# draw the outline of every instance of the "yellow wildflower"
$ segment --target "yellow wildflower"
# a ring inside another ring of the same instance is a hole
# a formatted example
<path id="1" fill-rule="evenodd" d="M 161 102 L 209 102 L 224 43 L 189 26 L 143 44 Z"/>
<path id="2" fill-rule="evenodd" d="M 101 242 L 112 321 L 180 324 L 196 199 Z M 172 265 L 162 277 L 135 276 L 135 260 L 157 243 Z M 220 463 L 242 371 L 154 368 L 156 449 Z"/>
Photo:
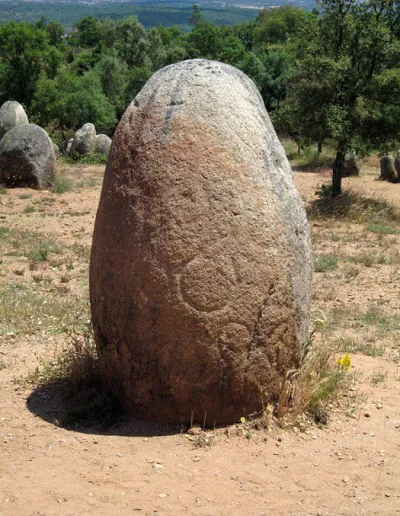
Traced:
<path id="1" fill-rule="evenodd" d="M 240 419 L 241 423 L 244 423 L 242 424 L 246 423 L 246 418 L 245 417 L 241 417 Z"/>
<path id="2" fill-rule="evenodd" d="M 345 355 L 338 359 L 337 360 L 337 364 L 347 372 L 348 371 L 349 371 L 351 364 L 351 357 L 346 353 Z"/>

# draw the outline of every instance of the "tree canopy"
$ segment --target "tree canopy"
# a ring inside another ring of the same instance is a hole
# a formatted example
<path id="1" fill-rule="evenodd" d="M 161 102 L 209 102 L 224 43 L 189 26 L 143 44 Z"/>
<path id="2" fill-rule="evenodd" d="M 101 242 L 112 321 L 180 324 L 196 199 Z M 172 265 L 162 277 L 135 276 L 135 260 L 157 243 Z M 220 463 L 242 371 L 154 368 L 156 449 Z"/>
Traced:
<path id="1" fill-rule="evenodd" d="M 374 149 L 385 151 L 400 137 L 400 4 L 397 0 L 319 0 L 319 11 L 308 12 L 292 7 L 261 11 L 253 21 L 231 26 L 218 26 L 204 20 L 201 10 L 195 5 L 189 20 L 191 30 L 187 33 L 176 27 L 157 27 L 146 30 L 135 16 L 116 20 L 86 17 L 76 24 L 72 33 L 66 35 L 60 24 L 43 18 L 34 24 L 10 22 L 0 26 L 0 103 L 13 99 L 23 103 L 32 118 L 54 129 L 75 129 L 87 122 L 92 122 L 101 130 L 111 134 L 124 110 L 151 75 L 159 68 L 188 58 L 208 58 L 228 63 L 244 71 L 256 83 L 279 134 L 292 136 L 300 146 L 316 142 L 320 150 L 327 140 L 337 146 L 336 159 L 333 167 L 334 195 L 340 193 L 344 156 L 350 150 L 362 154 Z"/>

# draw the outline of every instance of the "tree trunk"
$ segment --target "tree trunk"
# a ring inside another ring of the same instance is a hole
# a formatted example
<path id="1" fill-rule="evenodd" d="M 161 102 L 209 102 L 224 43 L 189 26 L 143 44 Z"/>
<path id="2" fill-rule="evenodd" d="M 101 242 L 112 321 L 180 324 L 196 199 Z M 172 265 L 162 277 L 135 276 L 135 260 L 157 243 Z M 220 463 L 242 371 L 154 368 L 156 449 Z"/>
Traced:
<path id="1" fill-rule="evenodd" d="M 340 147 L 337 152 L 335 160 L 333 165 L 332 182 L 332 199 L 337 197 L 341 194 L 341 190 L 342 172 L 344 167 L 345 155 L 344 151 Z"/>
<path id="2" fill-rule="evenodd" d="M 321 155 L 322 151 L 322 144 L 323 144 L 322 140 L 318 140 L 318 147 L 317 149 L 318 157 Z"/>

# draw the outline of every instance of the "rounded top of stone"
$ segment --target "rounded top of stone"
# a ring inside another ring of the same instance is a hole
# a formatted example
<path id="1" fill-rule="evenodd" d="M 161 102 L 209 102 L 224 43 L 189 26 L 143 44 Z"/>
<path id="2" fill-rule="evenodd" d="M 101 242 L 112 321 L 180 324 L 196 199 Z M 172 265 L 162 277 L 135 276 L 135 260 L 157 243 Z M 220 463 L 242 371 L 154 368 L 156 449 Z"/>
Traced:
<path id="1" fill-rule="evenodd" d="M 28 124 L 20 126 L 16 126 L 11 129 L 5 134 L 0 143 L 1 150 L 8 150 L 16 148 L 25 149 L 33 149 L 45 141 L 52 147 L 52 143 L 46 131 L 37 125 L 35 124 Z"/>
<path id="2" fill-rule="evenodd" d="M 16 101 L 10 100 L 12 101 L 6 101 L 0 108 L 0 138 L 7 132 L 14 127 L 19 126 L 26 125 L 29 123 L 28 118 L 22 105 Z"/>

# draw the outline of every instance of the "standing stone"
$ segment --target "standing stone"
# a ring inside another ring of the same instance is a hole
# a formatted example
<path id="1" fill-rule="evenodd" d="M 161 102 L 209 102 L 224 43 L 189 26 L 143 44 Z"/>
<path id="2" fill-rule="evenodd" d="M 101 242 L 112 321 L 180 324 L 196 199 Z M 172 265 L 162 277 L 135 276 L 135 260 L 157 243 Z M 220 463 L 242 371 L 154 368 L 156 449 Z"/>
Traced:
<path id="1" fill-rule="evenodd" d="M 395 161 L 394 164 L 395 169 L 397 174 L 397 181 L 400 181 L 400 150 L 397 151 L 397 156 Z"/>
<path id="2" fill-rule="evenodd" d="M 71 146 L 70 153 L 71 157 L 77 154 L 80 155 L 87 155 L 93 153 L 95 149 L 96 143 L 96 132 L 95 127 L 92 123 L 87 123 L 80 129 L 76 132 Z"/>
<path id="3" fill-rule="evenodd" d="M 72 144 L 74 139 L 72 137 L 70 140 L 69 138 L 66 148 L 66 155 L 69 156 L 70 156 Z"/>
<path id="4" fill-rule="evenodd" d="M 55 165 L 56 159 L 51 140 L 45 131 L 37 125 L 31 124 L 14 127 L 7 132 L 0 142 L 0 183 L 4 183 L 7 186 L 27 186 L 43 188 L 50 187 L 54 181 Z"/>
<path id="5" fill-rule="evenodd" d="M 303 203 L 293 184 L 292 172 L 254 83 L 242 72 L 228 65 L 208 60 L 190 60 L 163 68 L 150 79 L 125 112 L 113 139 L 95 225 L 90 270 L 90 291 L 93 323 L 103 381 L 130 413 L 142 418 L 172 423 L 190 422 L 231 423 L 278 400 L 288 371 L 298 367 L 307 336 L 312 269 L 309 232 Z"/>
<path id="6" fill-rule="evenodd" d="M 343 177 L 347 177 L 354 176 L 358 177 L 360 172 L 360 169 L 358 161 L 357 154 L 354 152 L 349 151 L 351 152 L 346 153 L 345 158 L 344 164 Z"/>
<path id="7" fill-rule="evenodd" d="M 103 134 L 99 134 L 96 138 L 96 143 L 95 152 L 103 154 L 108 155 L 110 150 L 112 140 L 107 135 Z"/>
<path id="8" fill-rule="evenodd" d="M 14 101 L 7 101 L 1 106 L 0 111 L 0 139 L 3 137 L 5 133 L 14 127 L 19 126 L 26 125 L 29 123 L 28 118 L 22 106 L 18 102 Z"/>
<path id="9" fill-rule="evenodd" d="M 388 155 L 386 156 L 382 156 L 380 162 L 380 168 L 381 174 L 379 179 L 392 182 L 396 182 L 396 178 L 395 161 L 393 157 L 394 156 Z"/>

